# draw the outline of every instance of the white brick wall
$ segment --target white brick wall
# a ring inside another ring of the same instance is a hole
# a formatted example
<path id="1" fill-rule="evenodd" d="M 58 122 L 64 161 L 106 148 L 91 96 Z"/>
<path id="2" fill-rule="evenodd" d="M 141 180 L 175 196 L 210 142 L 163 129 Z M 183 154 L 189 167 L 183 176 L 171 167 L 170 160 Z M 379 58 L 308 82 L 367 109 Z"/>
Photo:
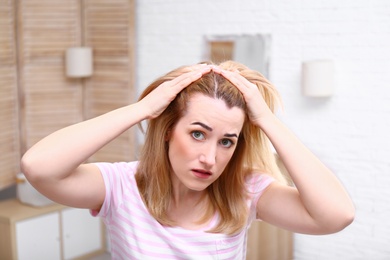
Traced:
<path id="1" fill-rule="evenodd" d="M 345 230 L 337 234 L 326 236 L 295 235 L 295 259 L 390 259 L 390 35 L 390 1 L 386 0 L 245 0 L 198 0 L 140 0 L 137 4 L 137 20 L 138 88 L 142 89 L 156 77 L 178 66 L 195 63 L 203 59 L 204 35 L 271 33 L 272 37 L 272 52 L 270 78 L 279 89 L 284 99 L 285 112 L 279 116 L 296 133 L 300 139 L 332 169 L 346 186 L 357 207 L 356 221 Z M 322 58 L 333 59 L 336 65 L 336 94 L 330 99 L 313 99 L 302 97 L 300 93 L 300 81 L 301 65 L 303 61 Z"/>

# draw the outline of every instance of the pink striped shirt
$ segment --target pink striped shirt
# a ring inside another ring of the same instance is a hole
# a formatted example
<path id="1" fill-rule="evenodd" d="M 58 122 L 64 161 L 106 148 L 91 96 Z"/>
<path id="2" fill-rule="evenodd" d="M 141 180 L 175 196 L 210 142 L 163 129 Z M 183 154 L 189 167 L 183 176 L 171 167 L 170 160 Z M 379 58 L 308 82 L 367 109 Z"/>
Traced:
<path id="1" fill-rule="evenodd" d="M 217 224 L 218 217 L 214 217 L 209 226 L 204 230 L 188 230 L 178 227 L 169 227 L 163 226 L 150 215 L 140 196 L 134 176 L 138 162 L 97 163 L 104 179 L 106 190 L 106 197 L 98 216 L 102 217 L 108 230 L 111 243 L 111 253 L 112 259 L 238 259 L 245 259 L 246 251 L 246 233 L 251 223 L 256 217 L 256 204 L 263 191 L 274 179 L 266 175 L 255 175 L 248 180 L 248 187 L 251 192 L 251 198 L 247 202 L 250 209 L 247 225 L 242 231 L 234 235 L 208 233 L 204 231 Z"/>

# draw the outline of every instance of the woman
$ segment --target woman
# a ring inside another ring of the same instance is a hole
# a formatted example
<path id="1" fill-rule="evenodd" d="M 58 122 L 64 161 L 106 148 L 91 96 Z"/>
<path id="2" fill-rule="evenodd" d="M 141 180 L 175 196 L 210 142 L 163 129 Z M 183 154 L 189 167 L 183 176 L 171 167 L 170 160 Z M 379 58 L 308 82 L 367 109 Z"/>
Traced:
<path id="1" fill-rule="evenodd" d="M 238 63 L 229 61 L 218 65 L 201 64 L 179 68 L 156 80 L 143 93 L 138 102 L 84 122 L 60 130 L 43 139 L 30 149 L 22 158 L 22 168 L 30 182 L 42 193 L 54 201 L 73 207 L 88 208 L 103 218 L 110 233 L 113 258 L 126 259 L 245 259 L 246 230 L 254 219 L 259 219 L 292 231 L 309 234 L 326 234 L 339 231 L 351 223 L 354 216 L 354 207 L 343 187 L 331 172 L 311 153 L 294 136 L 273 114 L 278 95 L 273 86 L 260 74 Z M 104 163 L 82 164 L 95 152 L 125 131 L 145 119 L 149 120 L 143 149 L 139 162 Z M 293 180 L 295 187 L 285 186 L 279 175 L 269 142 L 270 140 Z"/>

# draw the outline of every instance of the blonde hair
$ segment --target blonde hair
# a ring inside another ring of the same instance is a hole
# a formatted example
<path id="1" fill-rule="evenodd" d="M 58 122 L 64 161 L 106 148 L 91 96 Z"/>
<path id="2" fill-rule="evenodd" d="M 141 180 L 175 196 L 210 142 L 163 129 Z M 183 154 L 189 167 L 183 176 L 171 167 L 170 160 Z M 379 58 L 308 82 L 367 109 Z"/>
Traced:
<path id="1" fill-rule="evenodd" d="M 247 112 L 245 101 L 239 90 L 221 75 L 210 72 L 181 91 L 161 115 L 156 118 L 149 120 L 146 132 L 145 142 L 140 155 L 140 160 L 136 176 L 137 184 L 142 198 L 151 215 L 163 225 L 174 226 L 175 224 L 167 215 L 172 193 L 170 174 L 171 169 L 168 154 L 168 145 L 166 141 L 166 136 L 169 130 L 173 128 L 186 110 L 188 101 L 194 93 L 200 93 L 213 98 L 224 100 L 228 107 L 238 107 Z M 252 124 L 247 115 L 236 148 L 230 160 L 221 176 L 207 188 L 207 194 L 210 202 L 209 206 L 200 222 L 204 222 L 210 219 L 217 210 L 220 217 L 219 223 L 208 232 L 233 234 L 239 231 L 245 226 L 248 216 L 248 210 L 246 202 L 247 196 L 245 181 L 247 176 L 254 173 L 255 171 L 272 174 L 278 179 L 283 180 L 278 168 L 268 139 L 260 128 Z M 220 63 L 219 67 L 226 70 L 237 71 L 243 76 L 258 87 L 265 101 L 273 112 L 279 100 L 279 95 L 271 83 L 261 74 L 239 63 L 231 61 Z M 180 67 L 159 78 L 147 87 L 141 95 L 140 100 L 161 84 L 191 70 L 191 67 Z"/>

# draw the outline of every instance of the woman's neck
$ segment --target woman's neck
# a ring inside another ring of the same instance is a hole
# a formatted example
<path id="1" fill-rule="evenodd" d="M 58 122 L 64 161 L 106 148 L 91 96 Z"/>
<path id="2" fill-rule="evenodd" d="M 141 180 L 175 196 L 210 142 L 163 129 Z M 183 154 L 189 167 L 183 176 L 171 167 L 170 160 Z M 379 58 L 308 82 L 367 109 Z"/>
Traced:
<path id="1" fill-rule="evenodd" d="M 173 194 L 170 205 L 168 210 L 168 214 L 169 218 L 177 224 L 177 226 L 187 229 L 194 230 L 198 230 L 202 229 L 207 226 L 210 222 L 212 218 L 214 212 L 210 213 L 213 209 L 210 209 L 210 202 L 206 191 L 198 192 L 193 191 L 179 194 Z"/>

